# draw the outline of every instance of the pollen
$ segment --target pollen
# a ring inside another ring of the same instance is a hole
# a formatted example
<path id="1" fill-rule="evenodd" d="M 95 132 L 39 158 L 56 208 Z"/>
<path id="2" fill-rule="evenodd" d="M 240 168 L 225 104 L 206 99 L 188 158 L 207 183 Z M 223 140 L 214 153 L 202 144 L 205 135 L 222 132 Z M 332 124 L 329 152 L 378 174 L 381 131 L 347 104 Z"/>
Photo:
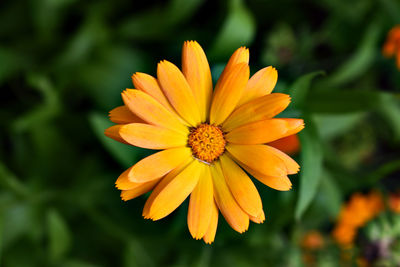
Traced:
<path id="1" fill-rule="evenodd" d="M 211 163 L 215 160 L 222 155 L 225 150 L 226 140 L 225 142 L 224 134 L 220 128 L 214 125 L 203 123 L 197 127 L 192 129 L 189 135 L 188 140 L 188 144 L 192 150 L 193 156 L 202 161 L 209 163 Z"/>

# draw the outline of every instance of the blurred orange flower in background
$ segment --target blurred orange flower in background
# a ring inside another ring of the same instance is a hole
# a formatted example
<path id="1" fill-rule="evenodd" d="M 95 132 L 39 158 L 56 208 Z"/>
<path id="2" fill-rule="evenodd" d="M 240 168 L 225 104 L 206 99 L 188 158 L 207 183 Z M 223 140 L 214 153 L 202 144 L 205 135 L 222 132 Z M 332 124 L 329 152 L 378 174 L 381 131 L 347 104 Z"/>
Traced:
<path id="1" fill-rule="evenodd" d="M 396 59 L 396 63 L 399 70 L 400 68 L 400 25 L 398 25 L 394 27 L 389 31 L 387 38 L 383 47 L 382 52 L 384 56 L 389 58 L 394 56 Z"/>
<path id="2" fill-rule="evenodd" d="M 348 203 L 342 208 L 338 218 L 338 221 L 333 231 L 333 237 L 337 243 L 344 247 L 351 247 L 357 233 L 358 228 L 362 227 L 380 213 L 384 208 L 384 203 L 381 194 L 377 192 L 373 191 L 366 195 L 359 193 L 353 194 Z"/>
<path id="3" fill-rule="evenodd" d="M 389 208 L 392 212 L 400 214 L 400 193 L 396 193 L 398 194 L 392 194 L 389 196 L 388 205 L 389 203 Z"/>

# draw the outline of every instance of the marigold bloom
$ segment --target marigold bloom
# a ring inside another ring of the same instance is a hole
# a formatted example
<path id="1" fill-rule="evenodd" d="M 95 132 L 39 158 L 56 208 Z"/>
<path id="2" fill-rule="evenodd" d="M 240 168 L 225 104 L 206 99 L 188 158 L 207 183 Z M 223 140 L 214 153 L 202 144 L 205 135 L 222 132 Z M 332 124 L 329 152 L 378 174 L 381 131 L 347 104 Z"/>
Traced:
<path id="1" fill-rule="evenodd" d="M 399 70 L 400 68 L 400 25 L 398 25 L 394 27 L 389 31 L 387 38 L 383 47 L 382 52 L 384 56 L 389 58 L 394 56 L 396 59 L 396 63 Z"/>
<path id="2" fill-rule="evenodd" d="M 400 214 L 400 194 L 391 194 L 389 197 L 389 202 L 388 200 L 389 208 L 392 212 Z"/>
<path id="3" fill-rule="evenodd" d="M 338 220 L 337 224 L 332 234 L 337 243 L 343 246 L 351 246 L 353 242 L 357 232 L 358 228 L 362 227 L 371 220 L 375 217 L 383 210 L 384 206 L 383 200 L 381 194 L 373 191 L 366 195 L 358 193 L 353 194 L 348 204 L 342 207 Z"/>
<path id="4" fill-rule="evenodd" d="M 306 249 L 313 250 L 317 250 L 323 248 L 324 244 L 324 239 L 320 232 L 316 231 L 317 230 L 313 230 L 308 232 L 303 236 L 303 238 L 301 242 L 301 246 Z"/>
<path id="5" fill-rule="evenodd" d="M 278 149 L 290 155 L 294 155 L 298 153 L 300 149 L 300 141 L 298 136 L 296 135 L 292 135 L 277 140 L 270 143 L 269 144 L 269 145 Z"/>
<path id="6" fill-rule="evenodd" d="M 216 233 L 219 210 L 233 229 L 240 233 L 247 231 L 250 220 L 256 223 L 262 223 L 265 219 L 261 198 L 255 186 L 245 171 L 271 188 L 284 191 L 292 187 L 287 175 L 299 172 L 299 165 L 285 153 L 267 144 L 278 139 L 295 134 L 305 127 L 302 119 L 278 119 L 273 117 L 289 106 L 290 98 L 287 94 L 271 93 L 277 81 L 277 71 L 272 67 L 267 67 L 257 72 L 249 80 L 249 50 L 241 46 L 231 57 L 213 90 L 211 74 L 206 55 L 198 43 L 194 41 L 188 41 L 183 44 L 182 71 L 169 61 L 161 61 L 157 67 L 157 79 L 144 73 L 135 73 L 132 78 L 135 89 L 128 89 L 121 93 L 124 105 L 110 111 L 110 120 L 118 124 L 107 129 L 104 134 L 118 141 L 143 148 L 162 150 L 141 160 L 123 173 L 116 182 L 116 187 L 121 190 L 121 198 L 126 201 L 153 190 L 143 209 L 143 216 L 149 219 L 158 220 L 170 214 L 190 195 L 189 207 L 187 220 L 190 233 L 196 239 L 203 238 L 206 243 L 212 243 Z"/>

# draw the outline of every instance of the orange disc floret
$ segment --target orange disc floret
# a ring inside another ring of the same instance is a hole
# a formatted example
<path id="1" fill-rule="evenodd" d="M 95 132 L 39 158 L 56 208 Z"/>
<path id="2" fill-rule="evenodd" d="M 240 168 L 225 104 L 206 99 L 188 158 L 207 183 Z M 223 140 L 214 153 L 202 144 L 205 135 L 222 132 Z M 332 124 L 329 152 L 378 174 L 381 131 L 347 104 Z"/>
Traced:
<path id="1" fill-rule="evenodd" d="M 203 123 L 197 127 L 192 129 L 189 135 L 188 144 L 192 150 L 193 155 L 198 159 L 206 162 L 210 163 L 217 159 L 225 150 L 226 143 L 223 132 L 220 128 L 216 126 Z"/>

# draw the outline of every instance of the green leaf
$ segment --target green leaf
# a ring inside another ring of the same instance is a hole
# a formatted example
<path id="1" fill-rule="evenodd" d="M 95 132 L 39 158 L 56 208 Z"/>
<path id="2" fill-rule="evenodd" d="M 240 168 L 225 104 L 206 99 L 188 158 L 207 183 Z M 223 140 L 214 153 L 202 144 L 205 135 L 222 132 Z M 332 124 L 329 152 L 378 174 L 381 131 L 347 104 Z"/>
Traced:
<path id="1" fill-rule="evenodd" d="M 382 102 L 383 104 L 379 106 L 378 111 L 383 117 L 390 126 L 392 131 L 392 135 L 395 142 L 400 142 L 400 102 L 398 97 L 389 94 L 385 94 L 381 96 L 382 98 Z"/>
<path id="2" fill-rule="evenodd" d="M 131 166 L 140 159 L 140 156 L 143 150 L 139 148 L 125 144 L 120 143 L 112 139 L 105 136 L 103 131 L 114 124 L 109 121 L 106 115 L 102 115 L 97 113 L 91 113 L 89 116 L 89 120 L 94 131 L 96 135 L 101 142 L 110 153 L 119 163 L 125 167 Z"/>
<path id="3" fill-rule="evenodd" d="M 380 21 L 376 20 L 369 25 L 368 29 L 365 30 L 365 34 L 361 42 L 359 47 L 353 55 L 342 65 L 338 67 L 337 71 L 332 74 L 328 80 L 327 78 L 326 84 L 333 87 L 338 86 L 345 83 L 353 80 L 357 78 L 367 70 L 368 70 L 373 63 L 377 53 L 378 42 L 380 41 L 380 30 L 381 28 Z"/>
<path id="4" fill-rule="evenodd" d="M 322 71 L 314 71 L 316 72 L 309 73 L 302 76 L 297 79 L 292 85 L 289 90 L 289 95 L 290 95 L 292 99 L 292 104 L 291 102 L 292 107 L 296 108 L 300 108 L 303 107 L 305 101 L 308 93 L 311 86 L 311 83 L 314 78 L 320 75 L 324 75 L 326 73 Z"/>
<path id="5" fill-rule="evenodd" d="M 321 180 L 320 188 L 318 196 L 318 200 L 323 206 L 325 210 L 330 217 L 330 218 L 335 219 L 337 216 L 340 210 L 342 202 L 342 194 L 339 188 L 336 183 L 332 177 L 329 173 L 325 171 Z"/>
<path id="6" fill-rule="evenodd" d="M 245 45 L 249 45 L 252 41 L 255 34 L 256 26 L 254 18 L 252 14 L 247 8 L 244 4 L 242 0 L 230 0 L 229 2 L 228 13 L 227 17 L 219 33 L 209 54 L 212 57 L 219 58 L 223 58 L 227 57 L 235 50 L 241 46 Z"/>
<path id="7" fill-rule="evenodd" d="M 314 90 L 313 93 L 308 96 L 307 101 L 307 105 L 305 106 L 305 110 L 311 113 L 324 113 L 335 114 L 359 112 L 376 110 L 385 105 L 388 97 L 393 97 L 393 95 L 388 93 L 384 93 L 377 91 L 355 90 L 345 89 L 343 90 Z"/>
<path id="8" fill-rule="evenodd" d="M 344 134 L 348 131 L 354 128 L 357 124 L 359 122 L 365 118 L 366 112 L 355 112 L 357 113 L 335 114 L 315 114 L 314 117 L 317 129 L 320 135 L 321 139 L 326 140 L 330 140 L 336 137 Z"/>
<path id="9" fill-rule="evenodd" d="M 59 213 L 55 210 L 49 210 L 47 214 L 48 233 L 49 251 L 49 256 L 51 261 L 55 262 L 63 258 L 71 247 L 71 234 L 66 223 Z"/>
<path id="10" fill-rule="evenodd" d="M 323 156 L 321 144 L 319 141 L 319 137 L 312 118 L 307 118 L 305 122 L 306 127 L 299 135 L 302 147 L 301 152 L 301 159 L 300 186 L 298 199 L 295 213 L 295 217 L 299 220 L 315 196 L 322 174 L 322 168 Z"/>
<path id="11" fill-rule="evenodd" d="M 127 246 L 124 253 L 124 266 L 128 267 L 135 266 L 154 266 L 154 263 L 151 257 L 139 242 L 131 239 L 132 240 L 128 241 Z"/>

